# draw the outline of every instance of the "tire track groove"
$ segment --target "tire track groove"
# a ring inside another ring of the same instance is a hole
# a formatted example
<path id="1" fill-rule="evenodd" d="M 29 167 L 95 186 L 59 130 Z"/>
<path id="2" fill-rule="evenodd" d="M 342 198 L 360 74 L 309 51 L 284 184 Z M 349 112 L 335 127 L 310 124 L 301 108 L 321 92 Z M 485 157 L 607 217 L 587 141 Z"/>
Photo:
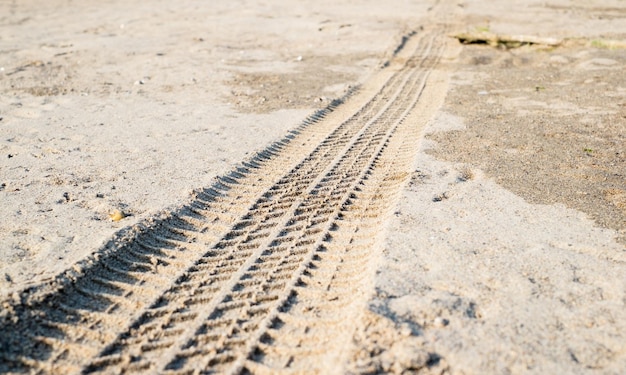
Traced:
<path id="1" fill-rule="evenodd" d="M 108 313 L 117 312 L 116 319 L 109 319 L 110 325 L 101 331 L 114 332 L 118 329 L 120 321 L 143 309 L 142 305 L 155 296 L 156 286 L 169 284 L 168 280 L 188 265 L 187 254 L 198 250 L 191 245 L 197 238 L 186 238 L 184 233 L 176 232 L 177 229 L 187 229 L 190 233 L 206 235 L 205 242 L 214 241 L 210 234 L 224 232 L 238 216 L 245 214 L 249 197 L 260 194 L 265 188 L 261 182 L 272 179 L 273 175 L 261 170 L 263 166 L 278 170 L 291 163 L 289 159 L 295 155 L 287 150 L 286 156 L 270 158 L 265 150 L 244 164 L 236 173 L 251 171 L 244 177 L 252 182 L 241 185 L 246 187 L 238 192 L 237 201 L 244 201 L 237 207 L 224 193 L 231 188 L 220 180 L 210 188 L 195 192 L 195 198 L 190 204 L 140 228 L 137 234 L 121 243 L 113 240 L 103 252 L 95 255 L 62 274 L 52 283 L 23 292 L 21 302 L 5 301 L 2 305 L 11 307 L 12 315 L 4 317 L 0 327 L 5 332 L 17 333 L 20 340 L 8 335 L 0 337 L 0 346 L 8 349 L 0 352 L 0 371 L 27 370 L 44 373 L 50 373 L 49 362 L 79 363 L 84 360 L 84 348 L 89 353 L 89 346 L 102 346 L 107 337 L 86 339 L 84 330 L 74 324 L 81 319 L 81 311 L 96 311 L 108 309 Z M 135 301 L 135 305 L 132 310 L 120 311 L 119 305 L 103 296 L 90 297 L 86 299 L 78 299 L 80 284 L 89 285 L 95 276 L 101 283 L 115 282 L 125 290 L 124 297 Z M 316 124 L 335 108 L 341 101 L 335 101 L 328 108 L 313 115 L 299 128 L 287 135 L 285 143 L 299 134 L 314 140 L 313 133 L 306 127 Z M 140 259 L 130 260 L 126 256 L 138 242 L 144 246 L 138 252 L 143 252 L 151 259 L 150 263 L 142 263 Z M 82 355 L 71 356 L 77 351 L 68 350 L 67 341 L 80 343 Z M 175 222 L 174 217 L 183 218 L 194 224 L 186 228 L 179 222 Z M 61 373 L 77 372 L 79 367 L 68 365 Z M 158 273 L 154 263 L 166 265 L 175 265 L 176 267 L 158 267 Z M 153 278 L 164 271 L 165 280 Z M 60 314 L 56 306 L 66 306 L 65 310 Z M 59 340 L 45 340 L 45 338 L 59 338 Z M 63 345 L 49 344 L 62 341 Z M 268 150 L 278 147 L 272 144 Z M 229 207 L 219 206 L 227 203 Z M 198 222 L 201 226 L 196 228 Z"/>
<path id="2" fill-rule="evenodd" d="M 295 179 L 287 177 L 282 179 L 266 194 L 253 206 L 251 212 L 255 212 L 257 216 L 263 217 L 267 211 L 267 207 L 271 207 L 270 205 L 266 204 L 270 199 L 275 198 L 276 192 L 284 191 L 281 198 L 280 194 L 277 199 L 280 203 L 280 198 L 284 199 L 291 197 L 289 193 L 295 191 L 296 193 L 302 191 L 305 183 L 310 183 L 310 176 L 315 176 L 315 173 L 318 173 L 324 164 L 319 162 L 317 158 L 320 148 L 318 148 L 311 156 L 309 160 L 313 161 L 304 175 L 304 178 Z M 337 153 L 338 156 L 334 159 L 345 160 L 348 158 L 345 155 L 356 149 L 359 145 L 363 146 L 367 144 L 361 135 L 352 145 L 349 145 L 347 150 L 343 153 Z M 278 206 L 274 205 L 273 211 L 282 211 L 280 212 L 275 212 L 261 220 L 261 224 L 270 219 L 281 217 L 286 214 L 284 211 L 276 208 Z M 227 305 L 225 305 L 220 309 L 213 307 L 214 310 L 212 318 L 216 318 L 218 314 L 223 316 L 225 312 L 235 310 Z M 237 243 L 233 241 L 233 237 L 238 237 L 235 235 L 229 235 L 228 239 L 230 243 L 219 242 L 216 248 L 231 246 L 232 249 Z M 159 358 L 163 363 L 173 359 L 171 355 L 169 356 L 159 353 Z M 294 212 L 295 216 L 299 216 L 306 212 L 306 207 L 302 207 Z M 168 352 L 175 353 L 177 349 L 173 345 L 173 344 L 164 344 L 163 347 L 173 348 Z M 280 239 L 274 240 L 268 245 L 275 246 L 286 240 L 284 239 Z M 327 174 L 336 178 L 338 177 L 336 172 L 337 166 L 336 162 L 334 169 L 331 169 L 331 173 Z M 232 282 L 229 288 L 239 288 L 247 286 L 241 283 L 232 285 Z M 193 334 L 193 330 L 188 329 L 189 334 L 185 335 L 188 341 Z M 163 324 L 167 326 L 172 324 L 164 321 L 169 318 L 169 317 L 162 316 Z M 221 295 L 213 298 L 217 300 L 227 298 L 227 296 Z M 249 252 L 243 254 L 239 254 L 242 258 L 246 258 L 250 256 Z M 390 106 L 389 102 L 385 101 L 382 106 L 385 109 Z M 294 172 L 304 168 L 302 164 L 295 168 L 294 167 Z M 325 153 L 326 159 L 328 159 L 334 155 L 331 153 Z M 179 356 L 179 358 L 173 361 L 180 364 L 182 356 Z M 251 247 L 261 248 L 261 245 L 257 243 Z M 196 315 L 197 321 L 203 321 L 202 317 Z M 259 229 L 258 227 L 249 232 L 253 233 L 257 232 Z M 269 237 L 269 233 L 264 233 L 261 237 Z M 209 302 L 211 296 L 205 297 L 204 300 Z M 246 218 L 246 225 L 251 221 L 249 217 Z M 257 239 L 248 237 L 246 241 Z M 238 254 L 232 254 L 231 257 L 236 257 Z M 198 278 L 202 278 L 204 276 L 199 274 Z M 99 363 L 106 363 L 106 359 Z M 325 181 L 322 179 L 321 184 L 323 185 Z M 189 358 L 189 355 L 185 355 L 184 358 Z M 380 111 L 382 116 L 385 111 Z M 259 258 L 258 253 L 254 258 Z M 170 368 L 177 366 L 169 365 Z M 399 95 L 400 91 L 398 91 L 396 95 Z M 175 300 L 174 295 L 171 300 Z M 350 124 L 349 120 L 346 124 Z M 366 129 L 370 129 L 369 125 Z M 364 133 L 362 129 L 360 133 Z M 321 146 L 325 146 L 323 142 Z M 235 307 L 239 308 L 242 306 L 237 306 Z M 163 359 L 167 357 L 167 361 Z M 235 227 L 240 226 L 236 224 Z M 408 76 L 405 80 L 408 80 Z M 350 120 L 354 120 L 354 116 L 353 118 Z M 347 138 L 344 135 L 343 138 Z M 226 291 L 228 288 L 224 288 Z M 228 297 L 232 299 L 232 296 Z M 372 123 L 376 124 L 374 121 Z"/>
<path id="3" fill-rule="evenodd" d="M 364 274 L 363 269 L 376 242 L 373 235 L 394 198 L 398 186 L 406 177 L 398 172 L 408 168 L 415 150 L 415 142 L 407 141 L 402 138 L 418 139 L 414 131 L 412 137 L 404 137 L 398 132 L 390 142 L 395 143 L 392 151 L 387 153 L 387 160 L 379 163 L 393 166 L 379 169 L 376 176 L 362 182 L 354 191 L 365 205 L 345 212 L 353 217 L 345 221 L 349 226 L 342 231 L 352 233 L 348 241 L 338 239 L 317 249 L 314 259 L 296 287 L 295 298 L 288 300 L 266 332 L 261 336 L 258 344 L 245 363 L 244 371 L 259 374 L 294 373 L 326 373 L 339 370 L 332 367 L 320 368 L 320 364 L 331 363 L 336 367 L 341 361 L 341 354 L 330 360 L 333 355 L 326 347 L 329 338 L 345 337 L 344 345 L 336 344 L 339 348 L 348 346 L 352 331 L 345 328 L 354 318 L 347 306 L 358 302 L 353 300 L 354 293 L 363 285 Z M 337 230 L 345 223 L 343 218 L 333 230 Z M 368 192 L 364 186 L 377 190 Z M 421 88 L 415 99 L 416 103 L 421 93 Z M 410 129 L 404 129 L 406 133 L 412 134 Z"/>
<path id="4" fill-rule="evenodd" d="M 208 365 L 209 365 L 217 372 L 222 372 L 220 368 L 216 368 L 216 365 L 218 365 L 218 363 L 213 363 L 209 362 Z M 239 370 L 239 368 L 236 363 L 235 366 L 236 372 L 240 371 Z M 359 158 L 361 159 L 356 159 L 359 160 L 368 160 L 365 158 Z M 229 360 L 232 360 L 232 356 L 228 356 Z M 303 259 L 298 259 L 298 262 L 301 262 L 302 260 Z M 348 203 L 349 203 L 349 201 L 345 201 Z M 254 342 L 254 340 L 250 340 L 253 342 Z M 344 208 L 345 210 L 345 205 Z M 229 349 L 224 349 L 227 350 Z M 360 167 L 362 167 L 361 165 Z M 197 370 L 197 367 L 196 368 Z"/>
<path id="5" fill-rule="evenodd" d="M 404 64 L 393 59 L 382 74 L 388 78 L 345 120 L 332 112 L 343 102 L 339 101 L 307 118 L 300 127 L 221 178 L 209 188 L 196 191 L 190 202 L 117 236 L 107 247 L 57 278 L 54 282 L 26 292 L 20 301 L 10 303 L 11 313 L 0 321 L 0 329 L 25 338 L 20 342 L 14 338 L 0 338 L 0 346 L 9 350 L 0 352 L 0 371 L 26 371 L 34 373 L 130 373 L 134 372 L 185 373 L 214 373 L 265 372 L 297 365 L 293 359 L 326 356 L 313 346 L 304 347 L 282 342 L 281 329 L 303 331 L 316 317 L 326 316 L 326 324 L 334 321 L 320 311 L 338 311 L 352 304 L 349 297 L 354 289 L 346 285 L 361 285 L 370 247 L 375 246 L 381 213 L 386 209 L 398 177 L 393 159 L 398 152 L 396 139 L 408 136 L 398 131 L 422 92 L 428 71 L 437 61 L 430 58 L 438 32 L 414 33 L 403 39 L 395 54 L 413 48 Z M 302 299 L 316 301 L 317 305 L 301 311 Z M 318 343 L 325 338 L 319 329 L 311 331 Z M 285 335 L 285 340 L 302 340 L 306 332 L 293 336 Z"/>

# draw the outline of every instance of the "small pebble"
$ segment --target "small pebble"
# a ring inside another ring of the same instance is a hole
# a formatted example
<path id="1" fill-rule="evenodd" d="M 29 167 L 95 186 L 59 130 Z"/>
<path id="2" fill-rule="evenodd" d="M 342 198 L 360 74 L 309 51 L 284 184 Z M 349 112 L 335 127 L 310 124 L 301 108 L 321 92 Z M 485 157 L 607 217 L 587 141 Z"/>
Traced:
<path id="1" fill-rule="evenodd" d="M 114 210 L 113 212 L 109 214 L 109 218 L 114 222 L 117 222 L 121 220 L 126 217 L 126 214 L 120 210 Z"/>
<path id="2" fill-rule="evenodd" d="M 407 324 L 406 324 L 401 327 L 400 332 L 401 336 L 407 337 L 412 335 L 412 331 L 411 327 Z"/>
<path id="3" fill-rule="evenodd" d="M 441 317 L 438 317 L 434 319 L 433 325 L 438 328 L 441 328 L 446 326 L 449 324 L 449 320 L 446 319 Z"/>

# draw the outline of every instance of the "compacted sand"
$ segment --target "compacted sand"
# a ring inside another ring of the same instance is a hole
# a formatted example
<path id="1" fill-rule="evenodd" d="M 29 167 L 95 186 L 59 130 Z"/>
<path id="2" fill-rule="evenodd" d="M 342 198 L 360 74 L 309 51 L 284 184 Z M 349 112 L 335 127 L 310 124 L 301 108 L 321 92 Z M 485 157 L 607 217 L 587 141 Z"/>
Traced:
<path id="1" fill-rule="evenodd" d="M 626 5 L 619 1 L 368 1 L 297 3 L 291 1 L 167 2 L 26 1 L 0 3 L 0 333 L 0 372 L 69 373 L 149 372 L 154 373 L 408 373 L 441 374 L 578 373 L 621 374 L 626 368 Z"/>

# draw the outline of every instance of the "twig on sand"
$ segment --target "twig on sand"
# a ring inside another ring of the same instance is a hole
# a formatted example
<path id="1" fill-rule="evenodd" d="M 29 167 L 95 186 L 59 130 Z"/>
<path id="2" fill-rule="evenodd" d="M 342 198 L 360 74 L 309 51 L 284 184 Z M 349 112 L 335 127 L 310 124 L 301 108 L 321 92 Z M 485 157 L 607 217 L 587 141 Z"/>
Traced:
<path id="1" fill-rule="evenodd" d="M 464 44 L 485 44 L 496 47 L 515 48 L 526 45 L 542 45 L 554 47 L 561 45 L 563 41 L 555 38 L 548 38 L 524 35 L 501 35 L 485 32 L 479 32 L 475 33 L 460 33 L 452 35 L 452 36 Z"/>

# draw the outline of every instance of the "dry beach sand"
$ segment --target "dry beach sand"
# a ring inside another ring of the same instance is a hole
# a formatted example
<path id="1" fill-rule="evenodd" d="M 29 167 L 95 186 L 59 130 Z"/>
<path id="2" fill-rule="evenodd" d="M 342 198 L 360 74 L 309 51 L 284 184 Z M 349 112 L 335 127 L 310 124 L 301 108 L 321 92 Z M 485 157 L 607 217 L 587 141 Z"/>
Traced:
<path id="1" fill-rule="evenodd" d="M 291 1 L 165 2 L 27 0 L 0 2 L 0 333 L 0 373 L 227 373 L 620 374 L 626 371 L 626 7 L 622 1 L 365 1 L 297 3 Z M 471 35 L 475 44 L 461 44 L 458 35 Z"/>

